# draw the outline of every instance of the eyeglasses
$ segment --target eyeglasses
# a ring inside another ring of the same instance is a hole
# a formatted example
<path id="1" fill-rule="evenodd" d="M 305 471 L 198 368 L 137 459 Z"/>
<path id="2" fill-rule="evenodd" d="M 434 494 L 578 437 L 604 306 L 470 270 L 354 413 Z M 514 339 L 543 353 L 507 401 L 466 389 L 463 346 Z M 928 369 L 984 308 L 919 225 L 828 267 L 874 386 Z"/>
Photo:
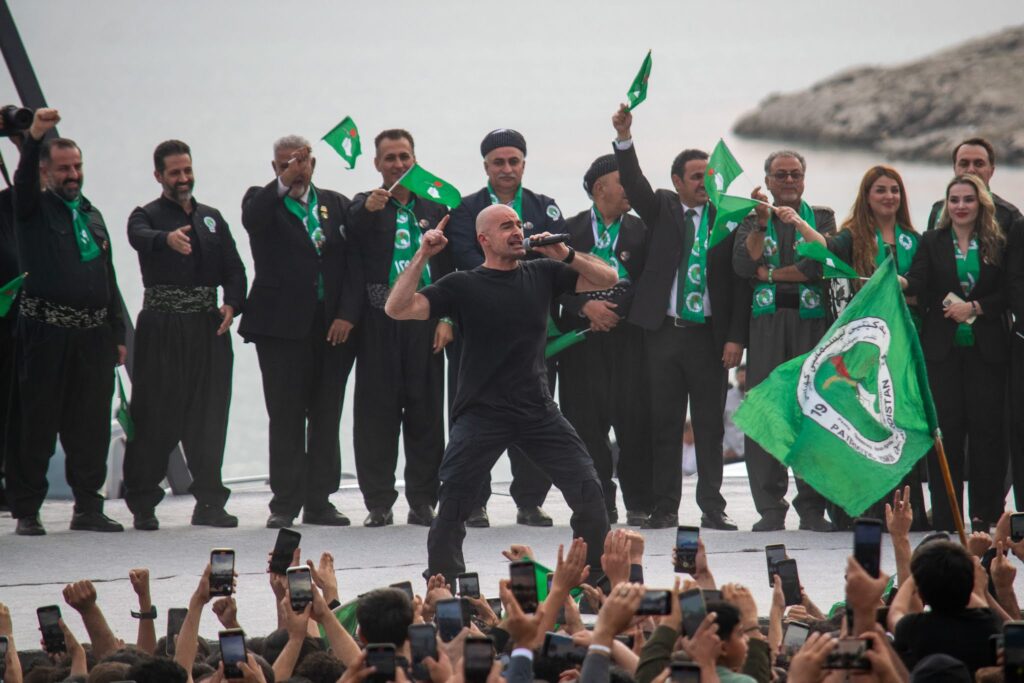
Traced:
<path id="1" fill-rule="evenodd" d="M 777 171 L 772 174 L 772 176 L 776 181 L 783 182 L 788 178 L 790 178 L 794 181 L 799 181 L 803 179 L 804 175 L 803 171 L 797 170 L 792 171 Z"/>

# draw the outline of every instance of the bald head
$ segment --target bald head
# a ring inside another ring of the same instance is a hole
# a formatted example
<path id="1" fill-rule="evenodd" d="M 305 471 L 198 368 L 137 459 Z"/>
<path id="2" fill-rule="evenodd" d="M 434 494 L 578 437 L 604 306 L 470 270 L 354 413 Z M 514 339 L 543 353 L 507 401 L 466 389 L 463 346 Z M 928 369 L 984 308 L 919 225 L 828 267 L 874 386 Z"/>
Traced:
<path id="1" fill-rule="evenodd" d="M 509 220 L 514 222 L 519 220 L 515 211 L 509 206 L 502 204 L 493 204 L 482 210 L 477 216 L 475 225 L 477 236 L 484 232 L 489 228 L 497 227 Z"/>

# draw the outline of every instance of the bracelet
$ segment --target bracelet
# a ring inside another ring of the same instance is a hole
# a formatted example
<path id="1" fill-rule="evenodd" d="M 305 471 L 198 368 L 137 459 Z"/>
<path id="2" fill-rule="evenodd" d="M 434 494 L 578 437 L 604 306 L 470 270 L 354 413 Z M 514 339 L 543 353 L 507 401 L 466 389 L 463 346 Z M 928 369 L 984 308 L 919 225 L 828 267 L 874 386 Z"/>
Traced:
<path id="1" fill-rule="evenodd" d="M 133 618 L 143 620 L 155 620 L 157 617 L 157 609 L 155 606 L 151 606 L 151 607 L 148 611 L 144 612 L 131 611 L 130 613 Z"/>
<path id="2" fill-rule="evenodd" d="M 588 648 L 588 652 L 595 652 L 603 654 L 607 656 L 611 656 L 611 650 L 609 647 L 598 644 L 591 644 Z"/>
<path id="3" fill-rule="evenodd" d="M 977 307 L 977 303 L 974 301 L 970 301 L 972 313 L 976 316 L 979 315 Z"/>
<path id="4" fill-rule="evenodd" d="M 575 249 L 568 246 L 569 252 L 566 258 L 562 260 L 562 263 L 570 264 L 574 261 L 576 254 Z"/>
<path id="5" fill-rule="evenodd" d="M 453 327 L 454 327 L 454 323 L 452 319 L 449 317 L 443 317 L 439 319 L 439 322 L 445 323 Z"/>

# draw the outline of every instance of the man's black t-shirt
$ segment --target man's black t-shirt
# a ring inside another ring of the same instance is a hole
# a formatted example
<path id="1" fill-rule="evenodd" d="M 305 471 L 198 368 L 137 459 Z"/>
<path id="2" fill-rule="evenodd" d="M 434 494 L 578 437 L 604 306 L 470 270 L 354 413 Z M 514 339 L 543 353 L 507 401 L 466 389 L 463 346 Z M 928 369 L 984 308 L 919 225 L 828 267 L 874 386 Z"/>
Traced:
<path id="1" fill-rule="evenodd" d="M 457 391 L 453 408 L 453 419 L 468 411 L 494 418 L 528 418 L 551 407 L 553 402 L 548 386 L 544 353 L 547 325 L 552 299 L 575 290 L 578 274 L 566 264 L 543 258 L 520 262 L 517 268 L 507 271 L 480 266 L 472 270 L 452 273 L 420 291 L 430 302 L 430 318 L 451 317 L 461 338 L 461 350 Z"/>
<path id="2" fill-rule="evenodd" d="M 925 612 L 904 616 L 896 625 L 894 636 L 894 648 L 909 670 L 926 656 L 937 653 L 947 654 L 963 662 L 973 674 L 978 668 L 996 665 L 989 642 L 989 636 L 1001 633 L 1001 624 L 990 608 L 971 608 L 952 614 Z"/>

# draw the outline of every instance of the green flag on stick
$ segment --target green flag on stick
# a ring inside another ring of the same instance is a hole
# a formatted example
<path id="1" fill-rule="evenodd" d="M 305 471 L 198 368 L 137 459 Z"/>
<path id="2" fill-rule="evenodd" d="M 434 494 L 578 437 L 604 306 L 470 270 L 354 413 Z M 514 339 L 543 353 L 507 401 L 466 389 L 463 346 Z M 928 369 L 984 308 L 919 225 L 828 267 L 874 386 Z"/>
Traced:
<path id="1" fill-rule="evenodd" d="M 361 143 L 356 125 L 351 117 L 346 117 L 341 122 L 321 138 L 336 151 L 348 165 L 350 170 L 354 169 L 356 159 L 361 153 Z"/>
<path id="2" fill-rule="evenodd" d="M 571 331 L 554 338 L 549 337 L 550 340 L 545 347 L 545 358 L 549 358 L 566 349 L 567 348 L 585 340 L 589 329 L 583 329 L 585 330 Z"/>
<path id="3" fill-rule="evenodd" d="M 457 188 L 443 180 L 433 175 L 415 163 L 398 182 L 400 184 L 422 198 L 442 204 L 452 210 L 461 204 L 461 194 Z"/>
<path id="4" fill-rule="evenodd" d="M 891 491 L 932 445 L 939 429 L 920 343 L 897 278 L 895 264 L 890 256 L 857 294 L 814 349 L 777 367 L 767 379 L 750 391 L 734 416 L 735 425 L 821 493 L 855 517 Z"/>
<path id="5" fill-rule="evenodd" d="M 0 289 L 0 317 L 5 317 L 9 312 L 17 295 L 28 273 L 23 273 L 2 286 Z"/>
<path id="6" fill-rule="evenodd" d="M 704 179 L 705 188 L 712 202 L 717 206 L 719 196 L 725 192 L 735 178 L 742 174 L 743 170 L 725 143 L 721 138 L 716 145 L 708 161 Z"/>
<path id="7" fill-rule="evenodd" d="M 135 426 L 129 410 L 129 403 L 125 394 L 119 370 L 115 369 L 115 373 L 119 402 L 116 418 L 122 429 L 127 442 L 133 441 L 135 433 Z"/>
<path id="8" fill-rule="evenodd" d="M 641 66 L 627 93 L 630 111 L 646 99 L 649 79 L 652 65 L 652 57 L 651 50 L 649 50 L 643 61 Z"/>
<path id="9" fill-rule="evenodd" d="M 731 234 L 748 214 L 757 206 L 758 202 L 752 199 L 730 195 L 722 193 L 713 202 L 716 208 L 715 219 L 709 239 L 709 248 L 713 247 Z"/>
<path id="10" fill-rule="evenodd" d="M 860 278 L 860 276 L 851 266 L 840 259 L 820 243 L 804 241 L 796 245 L 796 254 L 823 264 L 823 278 Z"/>

